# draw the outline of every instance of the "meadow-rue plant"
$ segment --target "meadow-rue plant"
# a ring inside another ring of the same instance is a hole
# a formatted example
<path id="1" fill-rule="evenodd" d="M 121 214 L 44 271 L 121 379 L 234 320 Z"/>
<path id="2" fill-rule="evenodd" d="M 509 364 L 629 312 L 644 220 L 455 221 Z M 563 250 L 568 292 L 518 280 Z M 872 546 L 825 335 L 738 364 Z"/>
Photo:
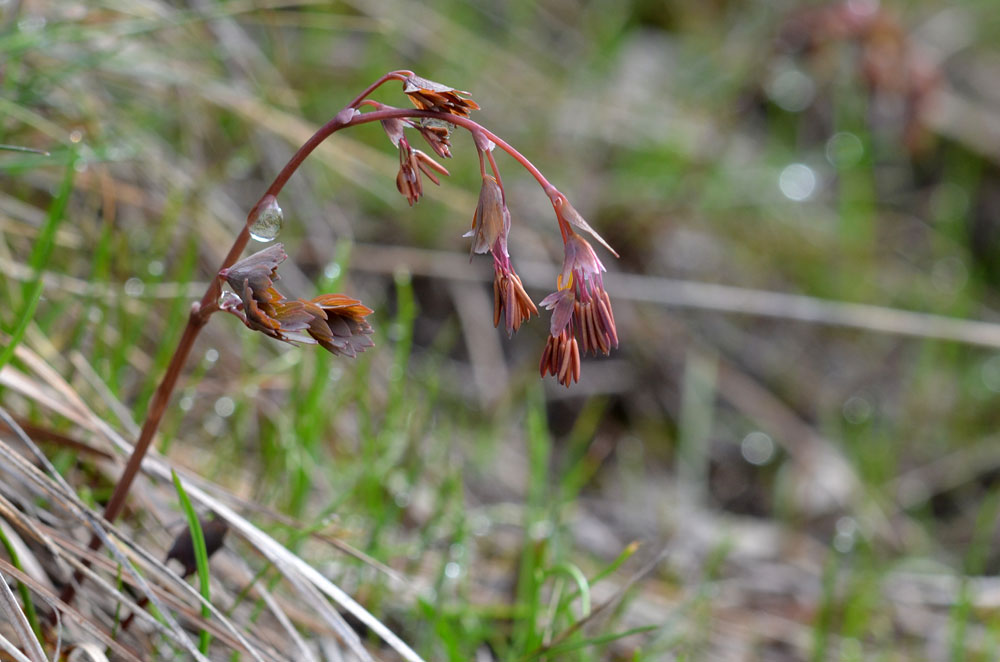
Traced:
<path id="1" fill-rule="evenodd" d="M 379 78 L 321 128 L 298 149 L 250 211 L 247 220 L 201 300 L 192 306 L 187 326 L 156 391 L 130 460 L 106 507 L 105 518 L 113 521 L 121 512 L 127 494 L 156 431 L 196 337 L 213 313 L 221 311 L 236 315 L 248 328 L 288 343 L 317 344 L 335 355 L 354 356 L 372 345 L 370 324 L 364 319 L 373 311 L 354 298 L 341 294 L 325 294 L 312 299 L 288 298 L 274 286 L 279 265 L 288 257 L 280 243 L 239 260 L 251 237 L 261 241 L 272 241 L 280 230 L 283 216 L 277 199 L 288 180 L 316 147 L 337 130 L 379 121 L 391 143 L 399 150 L 400 166 L 396 179 L 397 188 L 412 206 L 423 196 L 423 175 L 438 185 L 438 175 L 449 175 L 448 170 L 427 154 L 411 146 L 405 130 L 415 130 L 439 158 L 451 158 L 451 132 L 456 127 L 469 131 L 478 154 L 481 188 L 470 231 L 465 236 L 471 238 L 470 255 L 491 253 L 494 267 L 494 327 L 503 316 L 508 337 L 538 311 L 512 265 L 507 245 L 512 223 L 506 192 L 494 154 L 496 147 L 507 153 L 534 177 L 551 201 L 564 246 L 564 261 L 555 292 L 541 302 L 553 311 L 549 336 L 541 360 L 541 375 L 551 374 L 567 387 L 581 377 L 580 343 L 585 352 L 608 354 L 618 341 L 610 298 L 604 288 L 601 274 L 605 269 L 590 244 L 573 229 L 588 233 L 617 257 L 614 251 L 528 159 L 498 136 L 469 118 L 471 112 L 480 108 L 468 93 L 403 71 L 392 71 Z M 381 85 L 398 80 L 415 109 L 390 106 L 367 98 Z M 63 599 L 72 598 L 75 588 L 71 583 Z M 93 550 L 101 545 L 96 537 L 90 542 Z M 223 293 L 223 282 L 232 289 Z"/>

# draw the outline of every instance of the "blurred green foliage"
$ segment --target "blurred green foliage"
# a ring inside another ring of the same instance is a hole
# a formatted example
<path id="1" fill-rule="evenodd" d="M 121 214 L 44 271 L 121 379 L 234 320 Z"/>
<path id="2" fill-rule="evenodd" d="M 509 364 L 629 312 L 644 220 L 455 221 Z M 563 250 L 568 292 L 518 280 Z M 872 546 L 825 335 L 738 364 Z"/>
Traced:
<path id="1" fill-rule="evenodd" d="M 939 659 L 929 633 L 887 614 L 897 603 L 881 589 L 911 567 L 965 581 L 997 571 L 995 510 L 1000 346 L 906 337 L 863 329 L 733 313 L 707 299 L 680 310 L 649 304 L 623 286 L 614 291 L 623 347 L 609 359 L 585 362 L 583 382 L 569 391 L 536 381 L 534 365 L 549 323 L 543 316 L 508 341 L 489 325 L 489 263 L 477 258 L 460 281 L 415 267 L 429 250 L 463 253 L 479 182 L 469 137 L 455 133 L 451 176 L 411 210 L 395 189 L 396 153 L 376 126 L 333 137 L 297 175 L 282 196 L 289 259 L 280 285 L 300 296 L 335 290 L 358 295 L 375 310 L 376 348 L 353 362 L 255 337 L 232 319 L 214 319 L 200 340 L 163 429 L 160 450 L 230 489 L 314 525 L 333 519 L 328 531 L 415 579 L 420 597 L 401 597 L 364 564 L 339 556 L 329 569 L 429 659 L 711 659 L 730 640 L 752 660 L 791 650 L 788 659 Z M 211 277 L 244 215 L 294 149 L 368 83 L 388 70 L 405 68 L 470 92 L 483 108 L 476 118 L 530 157 L 623 256 L 606 260 L 610 290 L 621 273 L 644 274 L 666 293 L 684 279 L 996 323 L 1000 161 L 997 43 L 1000 14 L 982 2 L 871 3 L 459 2 L 59 2 L 28 0 L 0 5 L 0 143 L 49 152 L 0 151 L 0 320 L 4 332 L 46 356 L 116 426 L 139 421 L 183 327 L 187 306 Z M 528 174 L 499 156 L 513 216 L 513 263 L 558 265 L 561 249 L 551 208 Z M 996 616 L 965 589 L 926 622 L 949 624 L 951 659 L 990 659 L 1000 636 Z M 781 630 L 750 588 L 716 609 L 712 592 L 754 576 L 757 563 L 808 583 L 802 595 L 780 593 Z M 628 596 L 579 630 L 584 586 L 594 607 L 609 596 L 575 577 L 595 577 L 636 539 L 643 553 L 612 575 Z M 385 247 L 410 247 L 413 258 L 381 270 L 365 262 Z M 68 426 L 4 390 L 3 403 L 60 429 Z M 777 543 L 761 551 L 733 532 L 798 541 L 801 556 Z M 624 581 L 664 545 L 670 554 L 640 583 Z M 384 103 L 406 104 L 395 85 L 373 95 Z M 493 357 L 474 353 L 473 338 L 484 338 Z M 302 549 L 319 563 L 330 563 L 328 550 Z M 32 283 L 45 283 L 36 310 Z"/>

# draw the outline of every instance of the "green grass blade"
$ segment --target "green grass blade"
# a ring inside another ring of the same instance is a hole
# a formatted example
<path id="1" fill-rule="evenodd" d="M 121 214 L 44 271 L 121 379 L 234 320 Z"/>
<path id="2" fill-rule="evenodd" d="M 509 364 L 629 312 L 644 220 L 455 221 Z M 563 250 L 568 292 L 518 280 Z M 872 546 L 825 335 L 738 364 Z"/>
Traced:
<path id="1" fill-rule="evenodd" d="M 655 630 L 662 626 L 656 625 L 646 625 L 619 632 L 602 635 L 578 641 L 564 643 L 543 651 L 546 658 L 570 652 L 588 647 L 604 645 L 629 636 L 646 633 Z"/>
<path id="2" fill-rule="evenodd" d="M 23 338 L 28 326 L 33 319 L 35 311 L 44 289 L 44 285 L 41 279 L 37 279 L 34 284 L 32 290 L 28 293 L 28 297 L 17 321 L 16 326 L 11 334 L 10 340 L 0 353 L 0 370 L 10 361 L 13 356 L 16 348 Z"/>
<path id="3" fill-rule="evenodd" d="M 638 549 L 640 545 L 639 541 L 633 541 L 627 545 L 623 551 L 607 566 L 588 581 L 592 585 L 611 575 L 629 559 L 633 556 Z"/>
<path id="4" fill-rule="evenodd" d="M 208 556 L 204 536 L 199 519 L 188 497 L 176 472 L 172 471 L 172 478 L 180 501 L 186 515 L 191 533 L 199 582 L 200 592 L 206 602 L 210 602 L 210 579 L 208 567 Z M 203 654 L 207 653 L 211 640 L 211 636 L 209 632 L 203 629 L 200 634 L 199 641 L 199 651 Z M 206 619 L 210 618 L 211 613 L 207 605 L 203 604 L 201 610 L 202 617 Z"/>
<path id="5" fill-rule="evenodd" d="M 546 572 L 545 577 L 551 577 L 560 574 L 568 576 L 577 586 L 578 592 L 574 597 L 579 596 L 581 603 L 581 613 L 580 618 L 585 618 L 591 613 L 591 606 L 590 585 L 583 572 L 574 564 L 567 562 L 557 564 Z"/>
<path id="6" fill-rule="evenodd" d="M 41 279 L 41 273 L 48 262 L 53 249 L 56 232 L 65 217 L 65 213 L 74 185 L 76 172 L 75 167 L 77 159 L 75 152 L 70 151 L 67 158 L 66 169 L 57 194 L 49 207 L 45 222 L 40 230 L 29 258 L 28 264 L 35 273 L 34 279 Z M 24 283 L 22 290 L 22 299 L 26 300 L 30 291 L 35 286 L 32 280 Z"/>

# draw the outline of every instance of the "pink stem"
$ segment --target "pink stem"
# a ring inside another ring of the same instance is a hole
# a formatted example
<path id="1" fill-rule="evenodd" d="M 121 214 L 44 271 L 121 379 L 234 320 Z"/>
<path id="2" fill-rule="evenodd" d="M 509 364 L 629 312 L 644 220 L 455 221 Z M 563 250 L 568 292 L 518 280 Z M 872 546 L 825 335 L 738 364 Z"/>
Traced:
<path id="1" fill-rule="evenodd" d="M 503 204 L 506 205 L 506 199 L 505 192 L 500 174 L 495 159 L 491 150 L 485 152 L 488 159 L 493 173 L 497 181 L 499 187 L 501 191 Z"/>

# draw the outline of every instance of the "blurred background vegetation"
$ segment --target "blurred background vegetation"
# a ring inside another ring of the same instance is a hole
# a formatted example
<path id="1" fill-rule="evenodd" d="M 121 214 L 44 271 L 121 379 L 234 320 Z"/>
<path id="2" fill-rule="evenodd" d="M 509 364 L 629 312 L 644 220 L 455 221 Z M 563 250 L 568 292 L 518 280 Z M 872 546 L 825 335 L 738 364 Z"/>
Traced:
<path id="1" fill-rule="evenodd" d="M 509 341 L 491 325 L 490 261 L 465 255 L 479 176 L 471 139 L 456 132 L 449 177 L 411 209 L 395 189 L 396 152 L 376 125 L 337 134 L 298 172 L 279 200 L 285 212 L 283 286 L 298 296 L 336 290 L 374 307 L 375 347 L 354 361 L 273 342 L 220 315 L 202 332 L 156 447 L 173 462 L 233 493 L 240 510 L 343 587 L 429 660 L 994 660 L 1000 649 L 998 510 L 1000 391 L 1000 50 L 1000 14 L 991 2 L 630 2 L 555 0 L 544 2 L 197 0 L 4 0 L 0 7 L 0 256 L 4 344 L 24 330 L 19 351 L 0 375 L 0 405 L 40 428 L 80 442 L 89 436 L 27 387 L 43 370 L 26 352 L 63 377 L 88 407 L 132 439 L 187 317 L 255 201 L 296 147 L 376 77 L 400 67 L 466 91 L 483 107 L 474 117 L 527 155 L 622 255 L 604 259 L 622 345 L 610 358 L 585 360 L 581 382 L 568 390 L 536 376 L 549 316 L 534 320 Z M 528 174 L 500 155 L 513 220 L 511 255 L 536 303 L 552 289 L 562 250 L 550 205 Z M 86 501 L 100 505 L 112 489 L 115 471 L 49 435 L 45 449 Z M 184 520 L 168 484 L 141 487 L 171 500 L 176 519 L 146 516 L 141 498 L 122 525 L 159 557 Z M 244 557 L 263 581 L 278 582 L 236 536 L 219 556 Z M 392 577 L 322 541 L 348 543 L 398 573 Z M 373 95 L 387 104 L 408 105 L 395 83 Z M 326 634 L 301 613 L 295 623 L 318 641 Z"/>

